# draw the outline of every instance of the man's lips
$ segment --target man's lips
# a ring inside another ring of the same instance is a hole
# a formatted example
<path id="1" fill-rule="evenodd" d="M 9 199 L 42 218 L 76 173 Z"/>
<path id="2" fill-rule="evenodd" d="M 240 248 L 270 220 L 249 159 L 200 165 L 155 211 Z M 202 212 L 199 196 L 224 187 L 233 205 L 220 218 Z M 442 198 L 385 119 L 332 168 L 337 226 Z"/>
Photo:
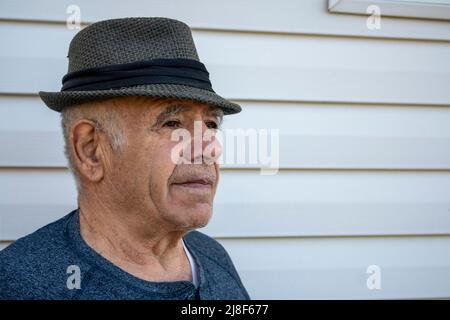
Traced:
<path id="1" fill-rule="evenodd" d="M 184 187 L 195 188 L 211 188 L 213 184 L 213 181 L 210 179 L 197 179 L 193 180 L 189 180 L 184 182 L 178 183 L 172 183 L 175 185 Z"/>

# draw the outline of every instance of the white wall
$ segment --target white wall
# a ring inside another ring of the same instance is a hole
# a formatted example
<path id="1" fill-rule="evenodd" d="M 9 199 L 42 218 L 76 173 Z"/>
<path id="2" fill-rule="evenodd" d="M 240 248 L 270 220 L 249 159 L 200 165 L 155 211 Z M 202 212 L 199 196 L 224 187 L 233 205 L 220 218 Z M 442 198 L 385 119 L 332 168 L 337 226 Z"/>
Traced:
<path id="1" fill-rule="evenodd" d="M 86 23 L 108 18 L 130 16 L 165 16 L 182 20 L 192 26 L 200 57 L 210 71 L 215 91 L 244 106 L 241 114 L 225 118 L 224 128 L 280 128 L 280 173 L 273 176 L 260 176 L 257 165 L 224 166 L 212 222 L 204 231 L 220 240 L 229 251 L 252 298 L 450 298 L 450 21 L 383 18 L 381 30 L 368 30 L 365 16 L 329 13 L 326 0 L 237 1 L 134 1 L 120 2 L 79 0 L 82 20 Z M 75 188 L 64 159 L 58 114 L 46 108 L 37 95 L 38 90 L 59 91 L 61 78 L 66 73 L 68 45 L 75 32 L 65 28 L 66 8 L 72 1 L 6 1 L 0 4 L 0 248 L 76 208 Z M 367 290 L 368 265 L 381 266 L 382 290 Z"/>

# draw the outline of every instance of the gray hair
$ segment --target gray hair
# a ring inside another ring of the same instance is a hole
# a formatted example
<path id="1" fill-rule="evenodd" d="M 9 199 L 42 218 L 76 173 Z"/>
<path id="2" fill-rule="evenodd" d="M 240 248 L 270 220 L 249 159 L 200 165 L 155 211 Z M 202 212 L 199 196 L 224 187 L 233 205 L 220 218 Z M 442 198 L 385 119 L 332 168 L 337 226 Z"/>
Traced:
<path id="1" fill-rule="evenodd" d="M 86 119 L 95 123 L 95 131 L 103 131 L 109 139 L 110 146 L 113 151 L 119 151 L 126 142 L 126 138 L 123 129 L 118 108 L 116 108 L 108 105 L 115 102 L 112 100 L 100 101 L 94 101 L 66 108 L 61 111 L 61 123 L 64 139 L 64 152 L 68 162 L 69 168 L 75 180 L 78 193 L 82 192 L 82 187 L 80 174 L 74 163 L 75 163 L 70 141 L 70 133 L 73 126 L 76 122 L 82 119 Z"/>

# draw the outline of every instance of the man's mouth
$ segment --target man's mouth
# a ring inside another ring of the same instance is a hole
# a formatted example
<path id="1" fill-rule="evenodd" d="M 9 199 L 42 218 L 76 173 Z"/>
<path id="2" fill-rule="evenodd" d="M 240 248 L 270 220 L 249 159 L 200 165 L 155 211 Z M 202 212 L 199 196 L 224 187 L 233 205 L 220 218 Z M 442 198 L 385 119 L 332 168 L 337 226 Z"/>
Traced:
<path id="1" fill-rule="evenodd" d="M 173 183 L 173 185 L 189 188 L 202 189 L 208 189 L 212 187 L 213 183 L 213 181 L 212 180 L 208 178 L 203 178 L 205 179 L 199 179 L 189 180 L 184 182 L 178 183 Z"/>

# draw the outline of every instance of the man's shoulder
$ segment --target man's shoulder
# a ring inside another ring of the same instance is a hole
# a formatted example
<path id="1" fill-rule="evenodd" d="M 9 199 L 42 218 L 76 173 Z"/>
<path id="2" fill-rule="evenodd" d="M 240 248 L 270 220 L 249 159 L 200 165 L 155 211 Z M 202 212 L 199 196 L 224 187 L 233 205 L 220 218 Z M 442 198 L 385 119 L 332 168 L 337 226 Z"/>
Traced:
<path id="1" fill-rule="evenodd" d="M 210 276 L 216 277 L 216 283 L 225 282 L 228 289 L 233 288 L 228 292 L 234 292 L 235 287 L 229 287 L 230 283 L 227 279 L 233 279 L 238 288 L 240 295 L 232 297 L 237 297 L 240 299 L 250 299 L 250 298 L 243 284 L 230 256 L 222 244 L 213 238 L 201 232 L 195 230 L 188 233 L 185 238 L 190 246 L 203 262 L 205 262 L 211 267 L 213 271 Z"/>
<path id="2" fill-rule="evenodd" d="M 197 253 L 203 258 L 213 262 L 217 265 L 225 269 L 234 277 L 236 276 L 235 268 L 230 256 L 222 244 L 215 239 L 206 234 L 196 230 L 195 230 L 188 233 L 185 237 L 188 243 L 188 244 L 192 245 L 193 250 Z"/>
<path id="3" fill-rule="evenodd" d="M 216 240 L 210 236 L 197 230 L 193 230 L 186 234 L 185 239 L 194 247 L 199 251 L 206 254 L 211 257 L 222 260 L 228 258 L 228 254 L 222 244 L 221 244 Z"/>
<path id="4" fill-rule="evenodd" d="M 30 234 L 19 239 L 1 251 L 0 252 L 0 276 L 1 288 L 4 295 L 0 294 L 0 298 L 25 298 L 34 296 L 40 288 L 34 288 L 33 283 L 39 283 L 43 285 L 41 289 L 45 289 L 47 281 L 49 286 L 55 273 L 62 276 L 65 274 L 65 270 L 56 270 L 62 265 L 60 261 L 70 261 L 70 251 L 67 247 L 67 241 L 65 241 L 65 234 L 66 225 L 73 212 L 37 230 Z M 29 290 L 33 288 L 34 292 L 20 292 L 26 288 Z"/>

